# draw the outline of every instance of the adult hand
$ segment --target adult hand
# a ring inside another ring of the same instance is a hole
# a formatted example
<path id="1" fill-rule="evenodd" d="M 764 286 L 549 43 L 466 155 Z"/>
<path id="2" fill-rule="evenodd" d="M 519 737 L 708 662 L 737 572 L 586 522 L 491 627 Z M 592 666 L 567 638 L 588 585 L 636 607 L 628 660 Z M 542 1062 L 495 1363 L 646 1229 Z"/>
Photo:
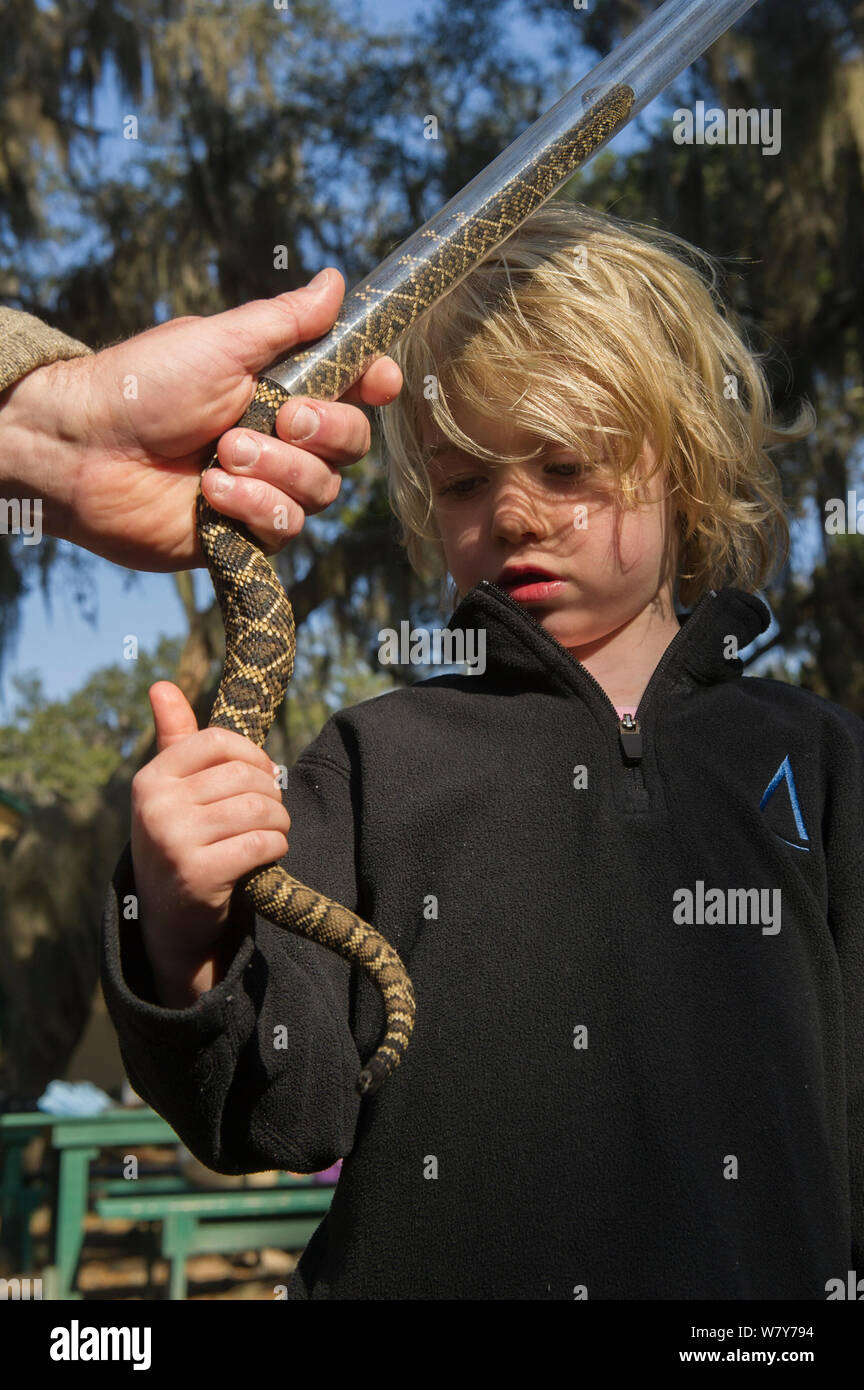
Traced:
<path id="1" fill-rule="evenodd" d="M 194 506 L 202 469 L 218 436 L 220 469 L 206 472 L 202 487 L 214 509 L 244 521 L 271 555 L 301 530 L 306 514 L 321 511 L 336 498 L 342 484 L 339 468 L 356 462 L 370 449 L 370 423 L 356 404 L 384 405 L 401 390 L 402 374 L 391 358 L 379 357 L 337 403 L 297 397 L 282 406 L 276 418 L 277 437 L 231 428 L 250 404 L 258 374 L 296 345 L 317 339 L 333 325 L 346 287 L 339 272 L 331 266 L 306 287 L 211 316 L 176 318 L 96 354 L 53 363 L 30 372 L 0 397 L 0 474 L 6 494 L 43 499 L 42 529 L 129 568 L 166 572 L 205 564 L 195 533 Z M 292 426 L 305 424 L 304 408 L 311 410 L 318 428 L 311 437 L 291 444 Z M 239 442 L 258 444 L 258 456 L 247 460 L 238 453 Z M 227 474 L 232 486 L 226 494 L 217 489 Z"/>

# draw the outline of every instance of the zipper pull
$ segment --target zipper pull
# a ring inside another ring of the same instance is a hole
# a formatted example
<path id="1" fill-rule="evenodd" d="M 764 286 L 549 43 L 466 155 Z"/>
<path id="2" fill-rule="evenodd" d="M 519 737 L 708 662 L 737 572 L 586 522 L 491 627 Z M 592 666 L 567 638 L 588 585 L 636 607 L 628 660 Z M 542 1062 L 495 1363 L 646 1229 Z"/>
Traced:
<path id="1" fill-rule="evenodd" d="M 624 756 L 627 761 L 638 763 L 641 762 L 643 751 L 641 730 L 638 721 L 628 712 L 619 722 L 619 735 Z"/>

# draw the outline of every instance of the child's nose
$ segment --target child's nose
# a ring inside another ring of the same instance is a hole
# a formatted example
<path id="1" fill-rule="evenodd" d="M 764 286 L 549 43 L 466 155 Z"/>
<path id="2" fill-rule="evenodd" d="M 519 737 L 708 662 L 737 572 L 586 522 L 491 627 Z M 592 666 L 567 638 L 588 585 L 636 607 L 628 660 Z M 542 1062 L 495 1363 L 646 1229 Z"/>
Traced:
<path id="1" fill-rule="evenodd" d="M 514 541 L 528 535 L 536 537 L 545 534 L 549 527 L 549 520 L 544 515 L 541 505 L 523 493 L 509 488 L 506 493 L 495 499 L 492 506 L 492 529 L 495 536 L 508 540 Z"/>

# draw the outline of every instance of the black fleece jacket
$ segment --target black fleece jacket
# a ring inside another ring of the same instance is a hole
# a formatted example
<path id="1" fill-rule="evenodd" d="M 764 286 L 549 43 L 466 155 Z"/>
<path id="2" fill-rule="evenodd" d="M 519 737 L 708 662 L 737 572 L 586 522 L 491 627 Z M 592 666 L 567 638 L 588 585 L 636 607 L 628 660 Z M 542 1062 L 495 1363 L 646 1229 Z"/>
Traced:
<path id="1" fill-rule="evenodd" d="M 284 797 L 292 819 L 286 869 L 376 925 L 401 954 L 417 992 L 416 1030 L 403 1062 L 375 1096 L 359 1099 L 354 1078 L 382 1035 L 383 1009 L 373 984 L 334 954 L 256 917 L 236 895 L 240 943 L 224 979 L 189 1009 L 161 1008 L 128 899 L 136 893 L 128 845 L 116 870 L 103 921 L 102 984 L 132 1084 L 205 1164 L 219 1172 L 318 1171 L 345 1157 L 331 1209 L 309 1243 L 288 1290 L 295 1299 L 826 1299 L 826 1283 L 864 1265 L 864 722 L 838 705 L 780 681 L 745 677 L 736 655 L 770 624 L 761 600 L 735 588 L 705 594 L 664 653 L 638 708 L 638 732 L 628 731 L 592 676 L 511 597 L 485 581 L 464 597 L 449 625 L 486 631 L 485 672 L 439 676 L 337 712 L 292 767 Z"/>

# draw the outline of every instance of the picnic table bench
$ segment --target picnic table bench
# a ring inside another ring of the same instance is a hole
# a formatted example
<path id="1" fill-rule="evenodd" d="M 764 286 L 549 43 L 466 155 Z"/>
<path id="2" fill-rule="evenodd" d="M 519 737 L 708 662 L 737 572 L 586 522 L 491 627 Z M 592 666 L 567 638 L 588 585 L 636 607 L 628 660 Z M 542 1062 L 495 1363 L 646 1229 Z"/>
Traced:
<path id="1" fill-rule="evenodd" d="M 0 1142 L 3 1152 L 0 1203 L 3 1244 L 16 1252 L 20 1273 L 32 1272 L 30 1217 L 36 1206 L 51 1202 L 51 1262 L 42 1272 L 44 1298 L 64 1300 L 81 1299 L 75 1283 L 83 1240 L 84 1214 L 93 1206 L 100 1216 L 151 1223 L 162 1223 L 161 1251 L 171 1264 L 170 1298 L 185 1297 L 185 1255 L 206 1251 L 250 1249 L 273 1243 L 292 1250 L 303 1248 L 329 1206 L 334 1188 L 316 1181 L 314 1175 L 280 1174 L 277 1186 L 208 1190 L 189 1184 L 180 1172 L 141 1176 L 136 1179 L 96 1177 L 91 1169 L 103 1148 L 119 1148 L 128 1154 L 141 1145 L 180 1144 L 180 1139 L 167 1122 L 149 1107 L 115 1107 L 88 1117 L 64 1117 L 35 1111 L 0 1115 Z M 48 1180 L 29 1181 L 22 1168 L 23 1147 L 38 1134 L 44 1134 L 51 1147 L 52 1161 Z"/>
<path id="2" fill-rule="evenodd" d="M 186 1256 L 206 1252 L 226 1253 L 270 1245 L 295 1252 L 303 1249 L 329 1208 L 333 1189 L 298 1176 L 292 1183 L 267 1188 L 173 1192 L 119 1195 L 96 1199 L 95 1208 L 101 1217 L 161 1223 L 161 1255 L 171 1263 L 167 1297 L 173 1301 L 186 1298 Z"/>

